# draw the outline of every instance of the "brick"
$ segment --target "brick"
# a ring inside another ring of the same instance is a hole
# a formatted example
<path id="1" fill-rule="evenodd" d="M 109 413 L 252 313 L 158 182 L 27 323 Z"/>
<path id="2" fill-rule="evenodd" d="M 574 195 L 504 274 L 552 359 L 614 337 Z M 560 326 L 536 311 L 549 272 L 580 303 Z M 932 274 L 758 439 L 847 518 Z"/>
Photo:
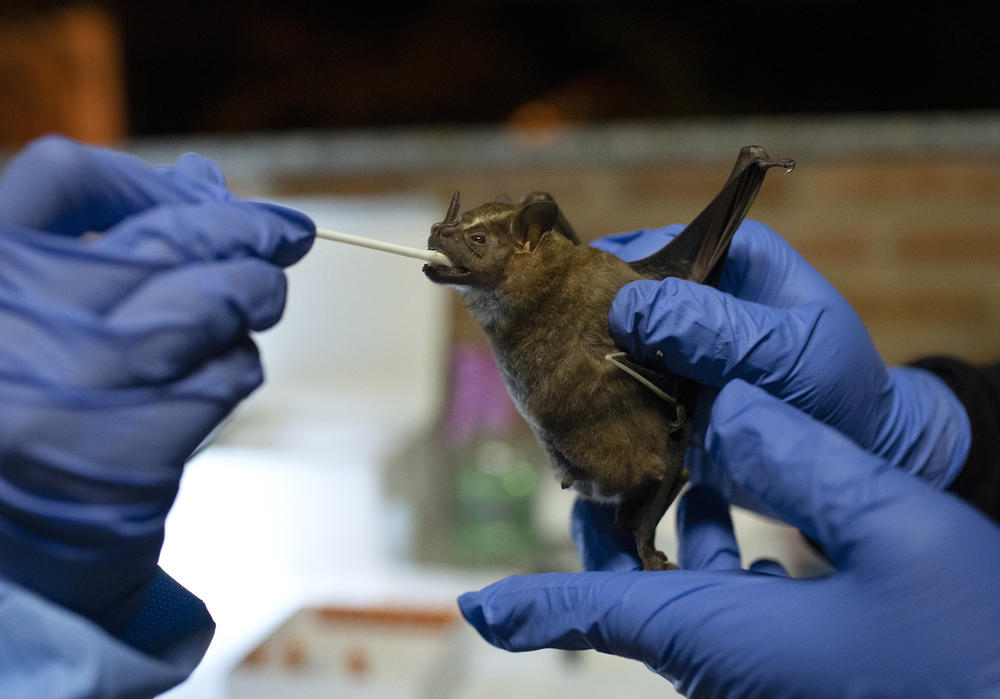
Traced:
<path id="1" fill-rule="evenodd" d="M 948 356 L 975 363 L 996 362 L 1000 357 L 1000 332 L 983 334 L 981 326 L 968 325 L 940 327 L 912 324 L 898 324 L 869 327 L 878 350 L 888 364 L 900 364 L 910 362 L 918 358 L 937 355 Z"/>
<path id="2" fill-rule="evenodd" d="M 868 258 L 871 248 L 871 238 L 864 236 L 837 232 L 824 235 L 801 238 L 797 237 L 791 242 L 798 252 L 816 267 L 822 267 L 830 263 L 842 263 L 861 264 Z"/>
<path id="3" fill-rule="evenodd" d="M 906 291 L 886 288 L 845 291 L 845 296 L 866 323 L 889 324 L 893 323 L 943 325 L 967 323 L 983 323 L 991 317 L 989 305 L 984 296 L 973 291 L 936 289 Z"/>
<path id="4" fill-rule="evenodd" d="M 675 165 L 669 168 L 643 167 L 629 171 L 624 177 L 624 189 L 637 198 L 696 200 L 710 201 L 725 182 L 732 165 L 721 164 L 712 166 L 699 164 L 686 167 Z"/>
<path id="5" fill-rule="evenodd" d="M 1000 219 L 996 228 L 988 230 L 950 230 L 945 226 L 905 232 L 898 240 L 897 245 L 899 259 L 903 262 L 916 262 L 927 263 L 944 262 L 966 264 L 1000 264 Z"/>
<path id="6" fill-rule="evenodd" d="M 992 198 L 1000 191 L 1000 165 L 992 159 L 957 158 L 935 160 L 920 158 L 817 164 L 811 171 L 810 182 L 814 192 L 830 197 L 863 200 L 898 198 L 954 197 L 975 199 Z"/>
<path id="7" fill-rule="evenodd" d="M 0 12 L 0 93 L 0 146 L 14 148 L 46 132 L 58 132 L 83 141 L 106 144 L 120 141 L 125 132 L 124 85 L 120 35 L 108 11 L 76 2 L 78 6 L 37 12 L 22 19 L 8 19 Z"/>
<path id="8" fill-rule="evenodd" d="M 388 173 L 378 173 L 374 174 L 328 175 L 321 176 L 311 175 L 287 175 L 275 178 L 271 181 L 270 188 L 276 195 L 292 196 L 314 194 L 357 195 L 361 196 L 394 193 L 407 190 L 412 186 L 407 177 Z"/>

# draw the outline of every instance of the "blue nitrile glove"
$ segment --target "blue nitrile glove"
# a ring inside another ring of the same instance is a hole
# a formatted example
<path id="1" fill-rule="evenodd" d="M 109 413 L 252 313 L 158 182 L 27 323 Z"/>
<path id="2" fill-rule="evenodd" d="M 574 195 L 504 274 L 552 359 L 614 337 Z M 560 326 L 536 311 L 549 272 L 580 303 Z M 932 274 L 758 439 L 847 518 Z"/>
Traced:
<path id="1" fill-rule="evenodd" d="M 745 382 L 734 381 L 721 391 L 713 405 L 706 450 L 736 484 L 825 546 L 836 572 L 822 579 L 787 578 L 775 562 L 762 562 L 750 571 L 739 570 L 739 554 L 725 502 L 708 486 L 695 486 L 685 495 L 679 521 L 682 571 L 650 572 L 630 570 L 639 565 L 605 520 L 595 530 L 583 519 L 591 512 L 606 520 L 602 508 L 580 507 L 575 529 L 584 562 L 607 567 L 600 572 L 514 576 L 458 599 L 463 614 L 487 641 L 505 650 L 522 651 L 542 648 L 593 649 L 642 661 L 692 697 L 995 697 L 1000 690 L 1000 528 L 953 495 L 939 492 L 856 446 L 844 436 Z"/>
<path id="2" fill-rule="evenodd" d="M 939 378 L 922 369 L 903 367 L 887 369 L 860 319 L 844 298 L 777 233 L 757 221 L 745 221 L 735 234 L 718 289 L 673 278 L 629 283 L 616 295 L 610 314 L 610 329 L 617 344 L 642 362 L 661 362 L 668 371 L 694 379 L 709 387 L 719 387 L 735 377 L 750 382 L 842 432 L 862 447 L 939 488 L 946 488 L 962 469 L 972 438 L 967 414 L 955 395 Z M 610 236 L 594 244 L 627 260 L 639 259 L 660 248 L 684 227 L 671 226 Z M 688 459 L 693 481 L 711 483 L 727 497 L 752 507 L 729 488 L 719 473 L 693 450 Z M 703 429 L 710 401 L 702 399 L 696 427 Z"/>
<path id="3" fill-rule="evenodd" d="M 188 153 L 171 167 L 152 167 L 132 156 L 49 137 L 31 143 L 9 166 L 0 182 L 0 574 L 118 633 L 124 630 L 146 595 L 156 569 L 166 516 L 176 494 L 184 461 L 220 420 L 263 380 L 259 358 L 247 332 L 273 326 L 283 311 L 287 283 L 281 267 L 297 261 L 311 246 L 315 227 L 305 216 L 283 208 L 241 201 L 226 189 L 221 172 L 210 160 Z"/>

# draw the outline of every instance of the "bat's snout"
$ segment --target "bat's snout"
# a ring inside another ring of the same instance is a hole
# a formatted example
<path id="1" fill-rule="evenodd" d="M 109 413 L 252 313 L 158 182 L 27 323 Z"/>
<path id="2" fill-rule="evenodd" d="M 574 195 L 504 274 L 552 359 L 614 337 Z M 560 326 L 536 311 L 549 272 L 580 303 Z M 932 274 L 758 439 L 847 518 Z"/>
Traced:
<path id="1" fill-rule="evenodd" d="M 429 280 L 437 284 L 449 285 L 450 284 L 462 284 L 470 277 L 472 273 L 469 269 L 459 266 L 451 267 L 429 263 L 423 266 L 422 271 Z"/>

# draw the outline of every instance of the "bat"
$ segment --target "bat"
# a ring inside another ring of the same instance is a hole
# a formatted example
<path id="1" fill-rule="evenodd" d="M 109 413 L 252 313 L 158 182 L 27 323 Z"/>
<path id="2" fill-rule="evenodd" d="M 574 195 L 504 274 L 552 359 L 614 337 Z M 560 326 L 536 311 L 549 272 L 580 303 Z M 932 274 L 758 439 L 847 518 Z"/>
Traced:
<path id="1" fill-rule="evenodd" d="M 610 335 L 608 316 L 613 298 L 622 286 L 633 280 L 673 277 L 717 285 L 732 237 L 756 197 L 768 169 L 777 166 L 789 171 L 796 165 L 791 159 L 773 160 L 764 148 L 749 145 L 741 150 L 732 173 L 718 195 L 683 231 L 656 253 L 631 263 L 579 242 L 579 238 L 550 195 L 536 191 L 517 204 L 499 200 L 462 212 L 457 191 L 442 222 L 432 225 L 428 247 L 446 254 L 452 266 L 430 263 L 422 269 L 431 282 L 456 288 L 486 335 L 513 400 L 546 451 L 563 488 L 572 488 L 586 498 L 618 503 L 617 524 L 633 535 L 644 570 L 677 568 L 654 544 L 656 526 L 688 478 L 683 459 L 690 440 L 698 387 L 694 382 L 633 361 L 617 349 Z"/>

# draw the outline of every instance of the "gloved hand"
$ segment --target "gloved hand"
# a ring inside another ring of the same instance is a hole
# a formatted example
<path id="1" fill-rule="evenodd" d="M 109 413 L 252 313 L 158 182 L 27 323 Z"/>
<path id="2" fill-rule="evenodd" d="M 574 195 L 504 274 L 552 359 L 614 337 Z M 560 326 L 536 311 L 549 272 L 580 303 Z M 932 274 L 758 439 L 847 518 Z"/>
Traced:
<path id="1" fill-rule="evenodd" d="M 941 489 L 948 486 L 964 465 L 971 439 L 968 417 L 960 402 L 941 379 L 922 369 L 899 367 L 887 369 L 860 319 L 844 298 L 782 238 L 758 221 L 744 221 L 734 237 L 718 289 L 673 278 L 629 283 L 618 293 L 610 313 L 610 328 L 616 343 L 641 362 L 661 362 L 668 372 L 692 378 L 707 387 L 719 387 L 735 377 L 750 382 L 842 432 L 863 448 Z M 683 226 L 613 235 L 595 242 L 595 246 L 628 260 L 639 259 L 664 246 Z M 732 491 L 722 475 L 692 449 L 688 461 L 693 481 L 711 483 L 727 498 L 761 510 Z M 713 391 L 704 391 L 695 428 L 703 428 Z"/>
<path id="2" fill-rule="evenodd" d="M 584 563 L 605 567 L 601 572 L 515 576 L 459 598 L 461 611 L 487 641 L 505 650 L 520 651 L 542 648 L 593 649 L 643 661 L 690 697 L 850 697 L 997 696 L 1000 682 L 1000 528 L 955 497 L 937 491 L 862 450 L 844 436 L 744 382 L 734 381 L 721 390 L 712 410 L 706 448 L 734 482 L 826 547 L 836 571 L 828 577 L 808 580 L 785 577 L 776 562 L 763 562 L 743 572 L 726 505 L 708 486 L 695 486 L 685 496 L 678 516 L 681 571 L 644 572 L 613 530 L 602 507 L 578 507 L 575 533 Z M 583 521 L 595 513 L 603 526 Z"/>
<path id="3" fill-rule="evenodd" d="M 176 493 L 184 461 L 220 420 L 263 380 L 259 357 L 247 331 L 265 329 L 278 321 L 283 309 L 287 284 L 281 267 L 297 261 L 313 243 L 314 226 L 305 216 L 283 208 L 241 201 L 226 189 L 221 172 L 210 160 L 188 153 L 171 167 L 152 167 L 131 156 L 48 136 L 29 145 L 9 166 L 0 182 L 0 574 L 100 624 L 114 634 L 123 630 L 143 599 L 156 569 L 165 519 Z"/>

